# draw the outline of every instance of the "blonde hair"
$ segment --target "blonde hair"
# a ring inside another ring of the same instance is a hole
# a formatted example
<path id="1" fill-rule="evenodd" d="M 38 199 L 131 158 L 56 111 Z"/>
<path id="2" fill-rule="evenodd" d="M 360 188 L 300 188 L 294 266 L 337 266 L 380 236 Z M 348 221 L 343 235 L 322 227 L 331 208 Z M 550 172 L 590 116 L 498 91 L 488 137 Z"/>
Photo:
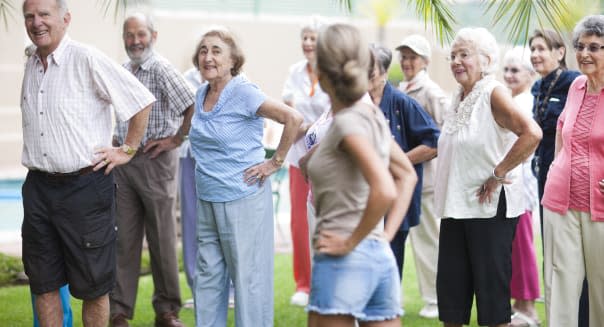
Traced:
<path id="1" fill-rule="evenodd" d="M 367 44 L 363 39 L 358 29 L 348 24 L 333 24 L 320 31 L 317 43 L 317 67 L 321 75 L 325 75 L 334 89 L 335 95 L 343 104 L 349 105 L 359 100 L 368 91 L 368 79 L 367 72 L 369 68 L 369 50 Z"/>

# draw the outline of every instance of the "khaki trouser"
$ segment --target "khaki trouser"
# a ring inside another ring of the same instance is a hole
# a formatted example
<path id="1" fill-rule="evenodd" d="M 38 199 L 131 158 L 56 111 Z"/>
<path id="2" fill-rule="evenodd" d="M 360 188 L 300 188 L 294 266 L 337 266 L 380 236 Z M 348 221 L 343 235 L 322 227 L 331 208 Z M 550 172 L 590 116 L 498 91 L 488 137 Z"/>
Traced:
<path id="1" fill-rule="evenodd" d="M 437 304 L 436 287 L 436 277 L 438 257 L 440 223 L 440 219 L 434 215 L 434 200 L 433 193 L 422 193 L 420 224 L 409 229 L 409 235 L 410 241 L 413 251 L 415 263 L 417 279 L 420 293 L 422 298 L 426 304 Z"/>
<path id="2" fill-rule="evenodd" d="M 590 326 L 604 326 L 604 260 L 602 260 L 602 252 L 604 248 L 604 222 L 593 222 L 589 213 L 570 210 L 564 215 L 553 212 L 544 207 L 543 223 L 544 227 L 544 270 L 545 298 L 547 320 L 550 327 L 567 327 L 578 326 L 578 305 L 584 279 L 586 275 L 589 285 L 589 316 Z"/>
<path id="3" fill-rule="evenodd" d="M 170 311 L 178 312 L 181 306 L 176 246 L 176 226 L 175 209 L 177 186 L 178 153 L 177 149 L 164 152 L 154 159 L 139 151 L 129 163 L 115 169 L 117 189 L 116 197 L 118 236 L 116 286 L 110 297 L 112 315 L 119 313 L 132 319 L 137 292 L 143 236 L 143 232 L 146 237 L 150 254 L 151 267 L 154 286 L 152 301 L 155 312 L 159 314 Z"/>

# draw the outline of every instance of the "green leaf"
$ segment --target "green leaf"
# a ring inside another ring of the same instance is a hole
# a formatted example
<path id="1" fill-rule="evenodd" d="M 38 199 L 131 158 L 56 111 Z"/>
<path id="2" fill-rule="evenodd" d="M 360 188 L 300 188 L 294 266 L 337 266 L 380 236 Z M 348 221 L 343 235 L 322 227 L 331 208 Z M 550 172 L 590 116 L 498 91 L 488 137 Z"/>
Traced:
<path id="1" fill-rule="evenodd" d="M 502 23 L 505 31 L 509 31 L 509 36 L 508 40 L 513 43 L 519 43 L 519 41 L 527 39 L 530 31 L 536 21 L 539 28 L 551 27 L 562 35 L 564 30 L 572 29 L 573 22 L 569 15 L 570 11 L 565 1 L 561 0 L 510 0 L 506 1 L 496 0 L 485 0 L 486 5 L 485 14 L 494 11 L 493 27 Z"/>

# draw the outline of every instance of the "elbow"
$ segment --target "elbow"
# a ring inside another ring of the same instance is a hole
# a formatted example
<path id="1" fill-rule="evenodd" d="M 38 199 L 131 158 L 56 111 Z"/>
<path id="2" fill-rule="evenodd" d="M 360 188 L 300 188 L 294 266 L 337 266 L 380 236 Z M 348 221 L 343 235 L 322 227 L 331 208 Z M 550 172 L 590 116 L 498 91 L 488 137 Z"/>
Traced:
<path id="1" fill-rule="evenodd" d="M 407 175 L 407 179 L 410 186 L 410 188 L 415 188 L 416 185 L 419 179 L 417 174 L 415 170 L 414 169 L 410 171 L 409 171 Z"/>
<path id="2" fill-rule="evenodd" d="M 438 154 L 437 148 L 430 148 L 431 151 L 430 152 L 429 159 L 427 160 L 431 160 L 437 157 L 437 152 Z"/>
<path id="3" fill-rule="evenodd" d="M 286 125 L 289 124 L 297 129 L 300 128 L 300 127 L 304 121 L 304 119 L 302 115 L 299 112 L 292 110 L 291 109 L 290 114 L 286 123 Z"/>
<path id="4" fill-rule="evenodd" d="M 384 202 L 388 204 L 388 207 L 390 207 L 397 197 L 398 193 L 395 185 L 393 181 L 380 190 L 380 196 L 384 201 Z"/>
<path id="5" fill-rule="evenodd" d="M 534 146 L 536 148 L 541 140 L 542 140 L 543 135 L 542 131 L 540 127 L 536 126 L 536 127 L 531 129 L 531 134 L 530 132 L 532 143 Z"/>

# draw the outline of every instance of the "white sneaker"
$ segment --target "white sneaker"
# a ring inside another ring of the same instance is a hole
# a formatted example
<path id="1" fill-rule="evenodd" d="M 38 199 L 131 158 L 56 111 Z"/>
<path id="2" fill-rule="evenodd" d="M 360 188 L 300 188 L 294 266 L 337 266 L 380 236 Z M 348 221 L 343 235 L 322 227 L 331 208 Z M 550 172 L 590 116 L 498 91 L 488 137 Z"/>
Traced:
<path id="1" fill-rule="evenodd" d="M 186 300 L 182 306 L 183 309 L 194 309 L 194 301 L 191 297 L 191 299 Z"/>
<path id="2" fill-rule="evenodd" d="M 429 303 L 424 306 L 419 312 L 419 316 L 431 319 L 438 318 L 439 313 L 437 304 L 433 303 Z"/>
<path id="3" fill-rule="evenodd" d="M 304 307 L 308 305 L 309 297 L 308 293 L 302 292 L 303 291 L 298 291 L 293 294 L 293 295 L 290 300 L 290 304 L 298 306 L 302 306 Z"/>

